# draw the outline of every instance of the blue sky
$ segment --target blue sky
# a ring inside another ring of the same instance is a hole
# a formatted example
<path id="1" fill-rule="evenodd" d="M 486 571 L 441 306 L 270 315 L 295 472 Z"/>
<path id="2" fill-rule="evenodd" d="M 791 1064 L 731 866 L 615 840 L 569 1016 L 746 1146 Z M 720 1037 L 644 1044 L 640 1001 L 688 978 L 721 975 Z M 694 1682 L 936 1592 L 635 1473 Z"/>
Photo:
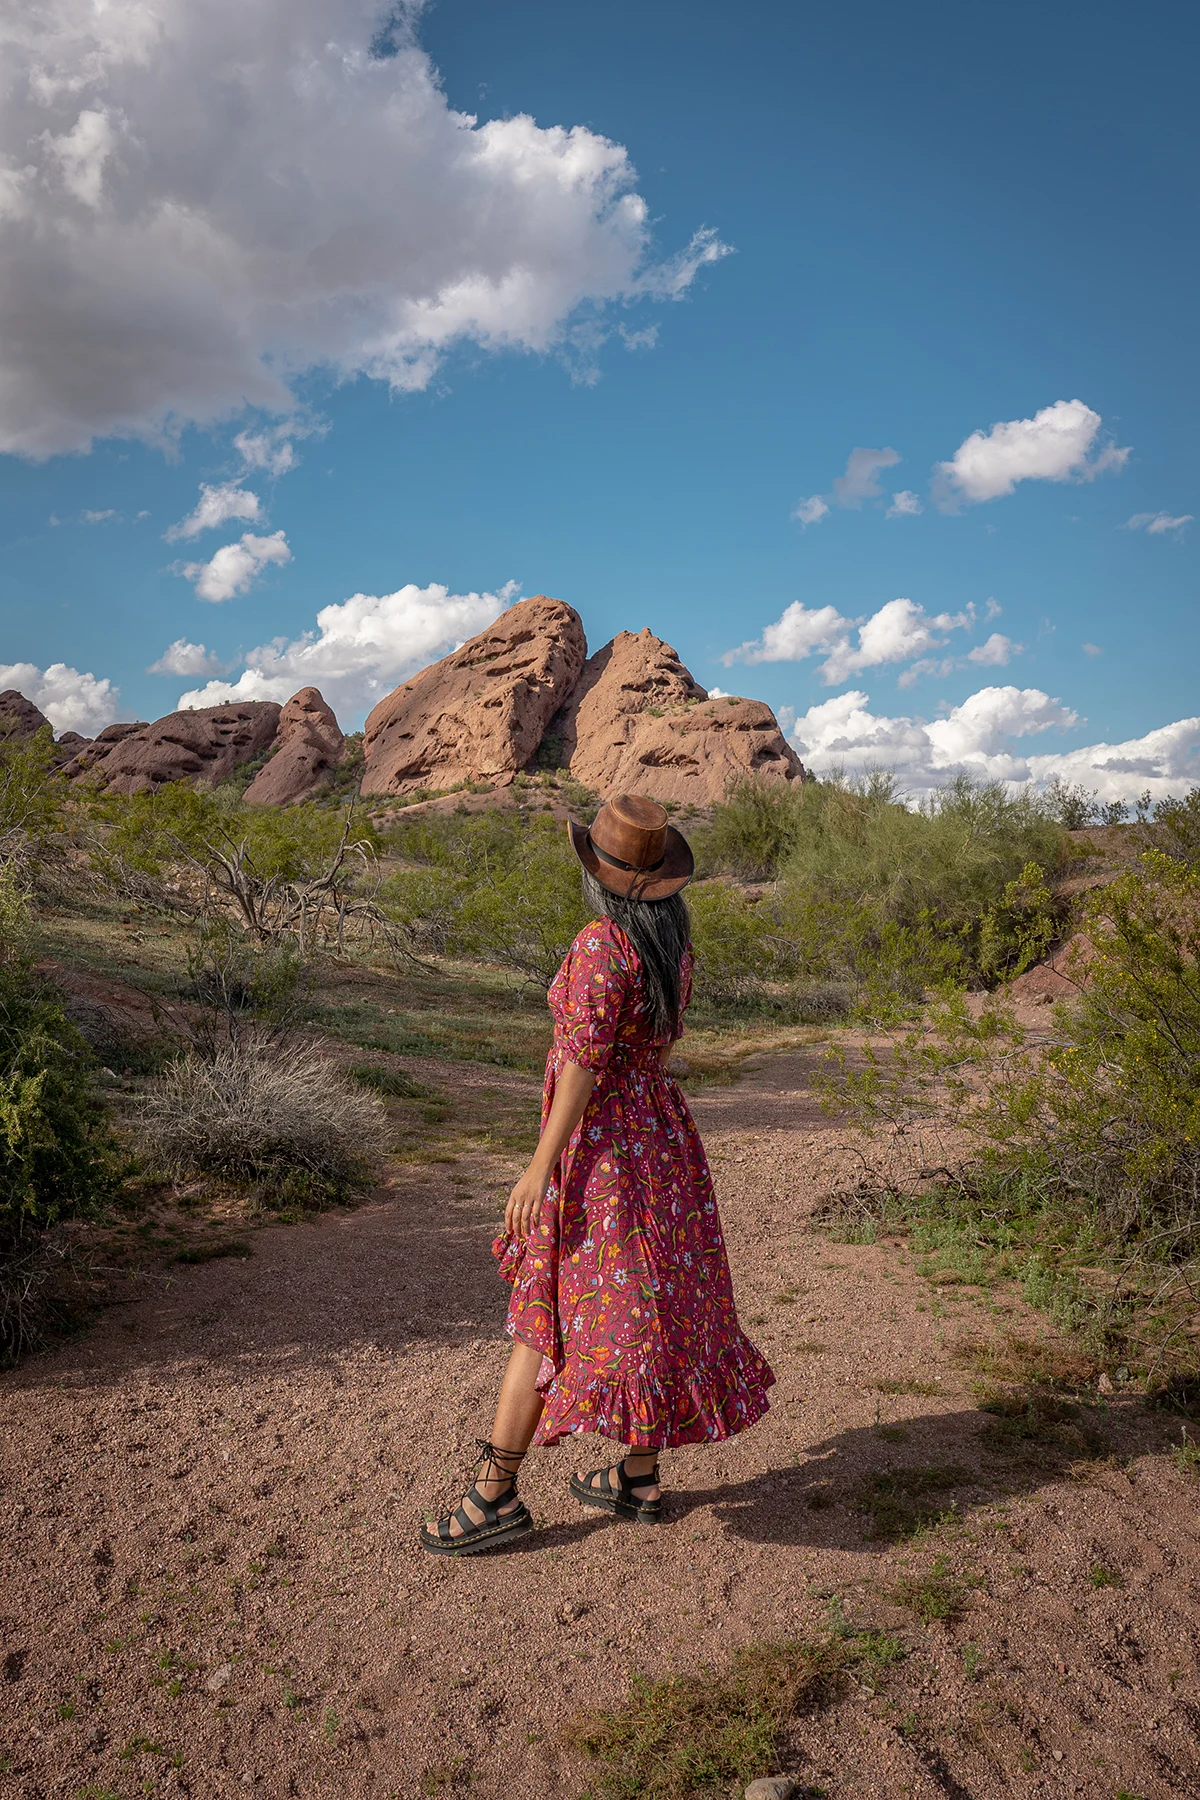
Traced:
<path id="1" fill-rule="evenodd" d="M 815 765 L 888 763 L 918 790 L 960 765 L 1022 781 L 1061 773 L 1111 795 L 1182 790 L 1199 778 L 1195 295 L 1197 132 L 1191 83 L 1200 33 L 1195 7 L 882 5 L 824 9 L 776 4 L 436 5 L 390 58 L 364 56 L 378 16 L 364 0 L 249 0 L 235 11 L 161 0 L 162 35 L 145 51 L 134 7 L 98 57 L 83 0 L 55 0 L 40 87 L 6 50 L 0 183 L 0 680 L 32 690 L 61 730 L 168 711 L 183 694 L 280 693 L 314 673 L 349 727 L 376 697 L 519 593 L 550 592 L 579 608 L 592 643 L 644 624 L 673 642 L 701 682 L 769 700 Z M 332 36 L 343 51 L 324 98 L 298 105 L 281 78 Z M 205 483 L 219 524 L 166 540 L 195 510 Z M 355 594 L 368 600 L 332 616 L 305 660 L 296 642 Z M 858 462 L 859 479 L 835 489 L 855 449 L 896 454 Z"/>

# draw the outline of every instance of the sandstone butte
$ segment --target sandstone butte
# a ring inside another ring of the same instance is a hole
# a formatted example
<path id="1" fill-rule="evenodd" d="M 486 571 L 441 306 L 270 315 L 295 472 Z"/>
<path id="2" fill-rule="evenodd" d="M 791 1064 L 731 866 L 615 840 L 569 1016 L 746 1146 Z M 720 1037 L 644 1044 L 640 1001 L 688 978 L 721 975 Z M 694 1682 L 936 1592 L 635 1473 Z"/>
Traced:
<path id="1" fill-rule="evenodd" d="M 750 775 L 770 781 L 804 780 L 803 765 L 783 735 L 772 711 L 762 702 L 730 697 L 711 698 L 694 680 L 672 647 L 645 629 L 638 633 L 622 632 L 588 659 L 578 686 L 549 729 L 560 736 L 562 765 L 581 783 L 599 793 L 640 792 L 660 800 L 705 807 L 723 798 L 730 779 Z"/>
<path id="2" fill-rule="evenodd" d="M 507 786 L 535 755 L 552 716 L 575 688 L 588 654 L 582 621 L 570 605 L 539 595 L 508 608 L 494 624 L 396 689 L 373 709 L 365 724 L 363 796 L 397 795 L 477 781 Z"/>
<path id="3" fill-rule="evenodd" d="M 38 731 L 50 729 L 50 722 L 36 705 L 15 689 L 0 690 L 0 743 L 6 738 L 32 738 Z M 52 745 L 53 758 L 60 766 L 64 765 L 89 741 L 76 732 L 68 731 L 63 733 Z"/>
<path id="4" fill-rule="evenodd" d="M 281 709 L 275 702 L 247 702 L 242 704 L 175 712 L 151 724 L 127 728 L 113 727 L 101 757 L 94 754 L 104 744 L 105 732 L 67 765 L 68 775 L 87 775 L 95 785 L 115 793 L 130 795 L 151 790 L 170 781 L 198 779 L 210 786 L 231 776 L 240 765 L 269 750 L 276 737 Z"/>
<path id="5" fill-rule="evenodd" d="M 580 615 L 562 601 L 539 595 L 509 608 L 488 628 L 404 683 L 374 708 L 364 729 L 362 794 L 368 798 L 452 790 L 476 783 L 500 790 L 532 767 L 558 767 L 601 796 L 625 789 L 685 806 L 706 807 L 723 798 L 730 780 L 751 775 L 774 783 L 804 780 L 804 770 L 768 706 L 758 701 L 706 694 L 668 644 L 648 631 L 622 632 L 589 657 Z M 173 713 L 158 721 L 111 724 L 89 742 L 67 733 L 57 743 L 68 777 L 130 795 L 181 779 L 215 785 L 249 762 L 262 762 L 244 795 L 251 804 L 287 805 L 315 794 L 346 752 L 343 735 L 332 710 L 315 687 L 305 687 L 281 707 L 273 702 L 249 702 Z M 30 735 L 47 723 L 38 708 L 13 689 L 0 694 L 0 729 Z"/>
<path id="6" fill-rule="evenodd" d="M 406 683 L 376 707 L 366 726 L 364 796 L 402 794 L 480 781 L 502 788 L 536 761 L 561 768 L 600 794 L 623 790 L 644 793 L 661 800 L 703 807 L 722 799 L 730 779 L 752 774 L 768 780 L 804 780 L 803 768 L 768 707 L 758 701 L 709 697 L 685 668 L 674 649 L 647 630 L 622 633 L 588 659 L 582 625 L 572 607 L 540 595 L 510 608 L 494 625 Z"/>
<path id="7" fill-rule="evenodd" d="M 315 687 L 304 687 L 284 705 L 280 713 L 272 753 L 244 792 L 245 802 L 258 805 L 286 805 L 308 797 L 343 757 L 344 738 L 334 713 Z"/>

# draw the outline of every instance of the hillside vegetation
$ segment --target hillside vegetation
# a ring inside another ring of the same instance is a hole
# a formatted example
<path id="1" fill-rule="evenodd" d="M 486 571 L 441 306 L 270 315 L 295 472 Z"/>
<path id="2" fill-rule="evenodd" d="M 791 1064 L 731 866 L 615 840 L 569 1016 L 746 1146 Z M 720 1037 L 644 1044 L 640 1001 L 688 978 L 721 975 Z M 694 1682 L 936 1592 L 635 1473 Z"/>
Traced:
<path id="1" fill-rule="evenodd" d="M 386 1059 L 448 1054 L 535 1069 L 546 1041 L 545 988 L 585 914 L 575 859 L 540 787 L 584 811 L 595 799 L 549 775 L 521 789 L 522 807 L 392 814 L 375 823 L 352 797 L 284 808 L 246 807 L 237 781 L 207 792 L 177 783 L 129 799 L 67 787 L 47 735 L 0 744 L 0 862 L 6 920 L 0 1040 L 4 1318 L 0 1335 L 10 1355 L 33 1332 L 45 1280 L 28 1270 L 64 1226 L 131 1203 L 149 1185 L 219 1177 L 257 1206 L 289 1211 L 346 1200 L 371 1184 L 389 1142 L 380 1102 L 438 1126 L 438 1105 L 409 1068 L 375 1061 L 354 1076 L 330 1062 L 323 1043 L 351 1041 Z M 687 1052 L 697 1079 L 783 1030 L 848 1027 L 875 1035 L 838 1095 L 868 1125 L 937 1112 L 973 1137 L 971 1169 L 936 1199 L 966 1219 L 990 1207 L 1060 1293 L 1060 1264 L 1131 1256 L 1140 1282 L 1152 1263 L 1179 1308 L 1188 1297 L 1196 1242 L 1197 873 L 1200 809 L 1196 793 L 1122 826 L 1132 858 L 1115 880 L 1096 875 L 1082 903 L 1067 899 L 1062 878 L 1091 864 L 1066 827 L 1088 799 L 1061 789 L 1041 800 L 961 778 L 912 808 L 878 775 L 864 782 L 736 783 L 709 817 L 687 821 L 699 872 L 689 894 L 698 977 Z M 1031 1045 L 1004 1011 L 1005 985 L 1082 924 L 1101 948 L 1083 1002 Z M 134 1045 L 111 1020 L 77 1017 L 37 966 L 47 953 L 119 974 L 149 995 L 156 1024 Z M 338 970 L 370 976 L 372 999 L 330 1001 Z M 158 949 L 128 956 L 121 937 L 142 938 L 152 928 Z M 138 1103 L 124 1108 L 110 1087 L 115 1067 Z M 992 993 L 981 1020 L 963 996 Z"/>

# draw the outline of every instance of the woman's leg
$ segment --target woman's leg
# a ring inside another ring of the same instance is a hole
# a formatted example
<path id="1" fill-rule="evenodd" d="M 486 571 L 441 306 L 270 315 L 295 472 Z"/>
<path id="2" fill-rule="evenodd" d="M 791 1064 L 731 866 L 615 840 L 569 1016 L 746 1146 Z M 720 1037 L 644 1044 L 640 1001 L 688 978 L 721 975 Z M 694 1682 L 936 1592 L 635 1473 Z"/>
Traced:
<path id="1" fill-rule="evenodd" d="M 485 1463 L 475 1484 L 483 1498 L 495 1502 L 515 1476 L 536 1428 L 544 1403 L 536 1383 L 542 1359 L 541 1353 L 525 1343 L 514 1341 L 501 1386 L 490 1441 L 493 1449 L 502 1454 Z M 484 1516 L 472 1502 L 464 1499 L 463 1510 L 474 1523 L 480 1523 Z M 501 1517 L 514 1510 L 521 1502 L 514 1493 L 498 1510 Z M 451 1518 L 451 1536 L 461 1536 L 461 1528 L 456 1520 Z"/>
<path id="2" fill-rule="evenodd" d="M 630 1448 L 623 1459 L 626 1474 L 633 1485 L 635 1496 L 639 1502 L 650 1503 L 662 1497 L 659 1483 L 637 1479 L 649 1475 L 656 1465 L 661 1452 L 657 1449 L 642 1450 Z M 577 1481 L 599 1491 L 602 1485 L 601 1479 L 602 1471 L 593 1471 L 590 1483 L 586 1472 L 577 1472 Z"/>

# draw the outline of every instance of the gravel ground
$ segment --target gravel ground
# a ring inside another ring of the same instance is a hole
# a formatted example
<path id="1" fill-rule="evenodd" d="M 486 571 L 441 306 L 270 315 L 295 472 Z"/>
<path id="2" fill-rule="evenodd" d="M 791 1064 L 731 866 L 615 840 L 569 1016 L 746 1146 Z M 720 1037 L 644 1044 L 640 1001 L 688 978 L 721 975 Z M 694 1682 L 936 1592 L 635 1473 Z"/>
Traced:
<path id="1" fill-rule="evenodd" d="M 776 1057 L 695 1105 L 714 1162 L 742 1316 L 778 1373 L 770 1416 L 738 1441 L 669 1455 L 666 1526 L 636 1529 L 580 1512 L 566 1493 L 568 1470 L 606 1457 L 598 1439 L 535 1454 L 522 1484 L 540 1530 L 510 1555 L 459 1562 L 427 1558 L 414 1541 L 419 1517 L 456 1499 L 504 1364 L 504 1289 L 488 1254 L 499 1197 L 518 1164 L 483 1155 L 395 1168 L 388 1187 L 361 1209 L 255 1234 L 253 1256 L 186 1268 L 0 1384 L 0 1792 L 27 1800 L 232 1795 L 577 1800 L 588 1770 L 559 1743 L 561 1726 L 579 1707 L 620 1701 L 634 1667 L 654 1674 L 723 1659 L 737 1643 L 824 1627 L 835 1594 L 851 1624 L 896 1630 L 909 1655 L 876 1695 L 861 1687 L 796 1725 L 785 1763 L 838 1800 L 925 1796 L 1196 1796 L 1198 1792 L 1196 1488 L 1163 1452 L 1175 1424 L 1099 1392 L 1084 1421 L 1103 1454 L 1065 1440 L 1031 1459 L 993 1453 L 952 1345 L 964 1335 L 1039 1328 L 1021 1304 L 937 1298 L 898 1245 L 840 1246 L 810 1230 L 811 1210 L 846 1159 L 808 1092 L 809 1061 L 797 1055 Z M 946 1524 L 918 1542 L 873 1537 L 861 1495 L 881 1471 L 950 1466 Z M 904 1575 L 962 1584 L 962 1616 L 926 1625 L 888 1596 Z"/>

